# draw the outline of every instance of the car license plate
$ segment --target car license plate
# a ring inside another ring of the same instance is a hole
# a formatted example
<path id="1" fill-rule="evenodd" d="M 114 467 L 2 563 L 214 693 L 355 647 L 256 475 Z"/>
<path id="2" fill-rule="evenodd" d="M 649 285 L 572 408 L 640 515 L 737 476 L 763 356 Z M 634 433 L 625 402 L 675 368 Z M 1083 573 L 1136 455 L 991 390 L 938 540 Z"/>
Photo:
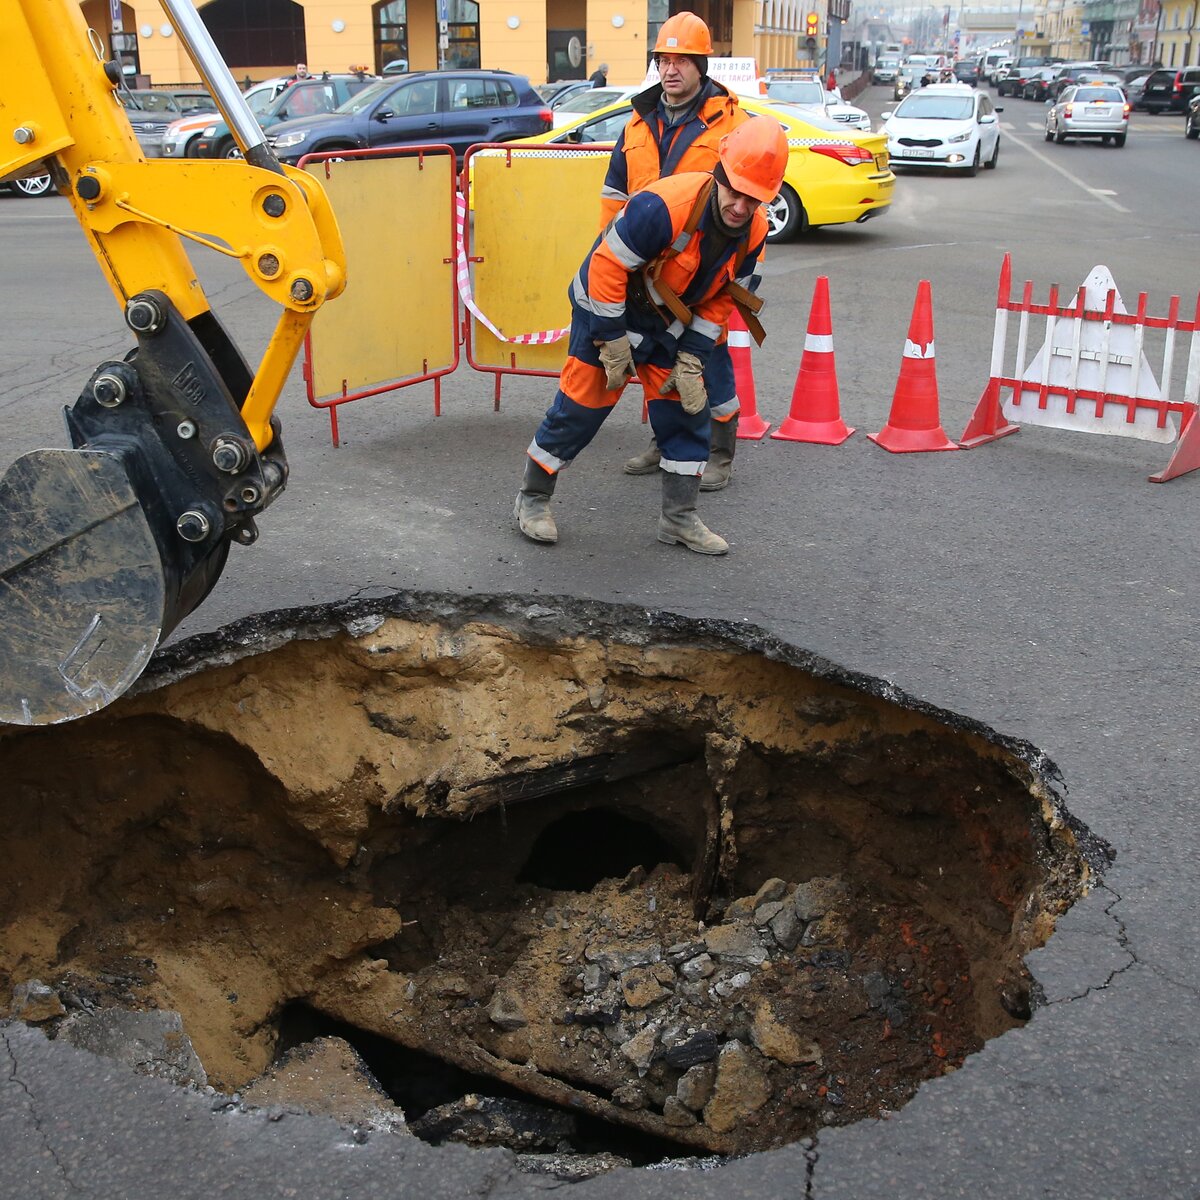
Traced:
<path id="1" fill-rule="evenodd" d="M 888 154 L 885 152 L 874 155 L 874 159 L 876 168 L 881 171 L 886 171 L 889 166 Z"/>
<path id="2" fill-rule="evenodd" d="M 928 158 L 932 158 L 934 153 L 931 148 L 917 147 L 911 147 L 906 149 L 905 153 L 907 157 Z"/>

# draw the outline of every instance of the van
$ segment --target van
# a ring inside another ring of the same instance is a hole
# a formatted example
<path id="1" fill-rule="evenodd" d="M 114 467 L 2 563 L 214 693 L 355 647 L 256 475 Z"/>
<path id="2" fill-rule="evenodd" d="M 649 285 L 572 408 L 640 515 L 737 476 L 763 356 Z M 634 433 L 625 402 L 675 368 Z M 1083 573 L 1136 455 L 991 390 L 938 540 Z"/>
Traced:
<path id="1" fill-rule="evenodd" d="M 874 84 L 894 82 L 900 63 L 899 55 L 880 54 L 872 70 L 871 81 Z"/>
<path id="2" fill-rule="evenodd" d="M 983 54 L 980 61 L 979 72 L 981 77 L 991 80 L 1000 63 L 1010 57 L 1005 51 L 988 51 Z"/>

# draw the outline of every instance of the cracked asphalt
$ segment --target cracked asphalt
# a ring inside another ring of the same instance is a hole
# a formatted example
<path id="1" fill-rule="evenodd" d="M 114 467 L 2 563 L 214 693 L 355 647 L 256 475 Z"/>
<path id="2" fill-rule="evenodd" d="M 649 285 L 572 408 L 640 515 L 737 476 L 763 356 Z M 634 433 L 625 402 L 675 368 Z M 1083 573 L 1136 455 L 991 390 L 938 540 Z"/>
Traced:
<path id="1" fill-rule="evenodd" d="M 510 527 L 524 449 L 553 390 L 547 380 L 512 379 L 493 413 L 490 379 L 463 366 L 446 384 L 438 419 L 427 384 L 343 409 L 341 449 L 330 447 L 326 419 L 307 408 L 297 373 L 281 405 L 292 468 L 289 492 L 262 518 L 260 543 L 234 552 L 221 584 L 177 636 L 206 631 L 253 612 L 409 589 L 451 594 L 521 594 L 553 608 L 579 598 L 649 610 L 749 622 L 784 641 L 1037 745 L 1061 770 L 1067 807 L 1116 853 L 1103 877 L 1028 962 L 1043 998 L 1030 1023 L 988 1044 L 956 1073 L 926 1084 L 903 1111 L 707 1172 L 625 1171 L 573 1186 L 587 1200 L 922 1197 L 1086 1200 L 1200 1197 L 1200 898 L 1196 771 L 1200 474 L 1152 486 L 1170 447 L 1035 428 L 971 453 L 890 456 L 865 438 L 887 418 L 917 278 L 933 280 L 942 422 L 952 436 L 961 432 L 986 380 L 998 259 L 1026 214 L 1026 166 L 1012 152 L 997 232 L 982 232 L 968 215 L 943 216 L 937 254 L 919 253 L 922 231 L 901 210 L 865 238 L 835 230 L 775 251 L 768 266 L 768 344 L 754 356 L 759 408 L 775 422 L 787 414 L 814 274 L 829 273 L 843 415 L 860 431 L 841 448 L 743 441 L 729 490 L 702 500 L 702 513 L 733 545 L 728 559 L 710 560 L 654 541 L 657 481 L 622 476 L 620 461 L 643 446 L 644 432 L 629 398 L 563 480 L 555 504 L 563 539 L 552 549 L 529 544 Z M 514 1172 L 508 1157 L 374 1135 L 361 1142 L 328 1119 L 213 1110 L 213 1097 L 138 1077 L 16 1025 L 0 1026 L 1 1197 L 530 1197 L 555 1185 Z M 56 198 L 36 214 L 0 220 L 6 257 L 30 284 L 9 333 L 1 437 L 4 461 L 37 444 L 62 444 L 56 417 L 102 355 L 124 353 L 116 312 Z M 1086 216 L 1119 282 L 1194 295 L 1195 234 L 1163 243 L 1127 242 L 1122 217 L 1096 205 Z M 1093 267 L 1098 252 L 1054 231 L 1022 245 L 1015 273 L 1072 285 Z M 249 285 L 221 264 L 209 284 L 214 304 L 241 338 L 265 332 L 268 319 Z M 70 331 L 60 324 L 63 296 L 72 295 Z"/>

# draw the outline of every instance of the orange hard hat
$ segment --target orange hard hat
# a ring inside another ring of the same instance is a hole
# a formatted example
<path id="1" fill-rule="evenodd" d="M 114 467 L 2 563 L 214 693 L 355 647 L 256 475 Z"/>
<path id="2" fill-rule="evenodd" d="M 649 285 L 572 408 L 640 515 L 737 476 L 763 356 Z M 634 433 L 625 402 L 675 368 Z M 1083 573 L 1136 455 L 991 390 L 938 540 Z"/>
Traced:
<path id="1" fill-rule="evenodd" d="M 713 52 L 711 35 L 708 25 L 695 13 L 684 11 L 669 17 L 660 27 L 653 53 L 710 56 Z"/>
<path id="2" fill-rule="evenodd" d="M 788 159 L 789 149 L 786 137 L 779 123 L 769 117 L 753 117 L 722 138 L 719 144 L 719 159 L 729 186 L 735 190 L 767 203 L 775 199 L 780 189 Z"/>

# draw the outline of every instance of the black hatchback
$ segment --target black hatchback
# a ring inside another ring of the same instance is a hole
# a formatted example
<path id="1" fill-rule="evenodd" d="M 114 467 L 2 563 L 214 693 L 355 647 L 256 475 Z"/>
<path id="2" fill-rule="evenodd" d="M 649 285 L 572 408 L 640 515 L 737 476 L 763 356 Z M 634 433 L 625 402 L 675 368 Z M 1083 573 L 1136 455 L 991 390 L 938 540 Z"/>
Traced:
<path id="1" fill-rule="evenodd" d="M 500 70 L 466 69 L 415 73 L 378 81 L 359 92 L 332 112 L 285 121 L 266 132 L 268 141 L 281 161 L 293 164 L 306 154 L 397 145 L 448 144 L 460 158 L 473 144 L 508 141 L 545 132 L 553 128 L 553 113 L 524 77 Z"/>

